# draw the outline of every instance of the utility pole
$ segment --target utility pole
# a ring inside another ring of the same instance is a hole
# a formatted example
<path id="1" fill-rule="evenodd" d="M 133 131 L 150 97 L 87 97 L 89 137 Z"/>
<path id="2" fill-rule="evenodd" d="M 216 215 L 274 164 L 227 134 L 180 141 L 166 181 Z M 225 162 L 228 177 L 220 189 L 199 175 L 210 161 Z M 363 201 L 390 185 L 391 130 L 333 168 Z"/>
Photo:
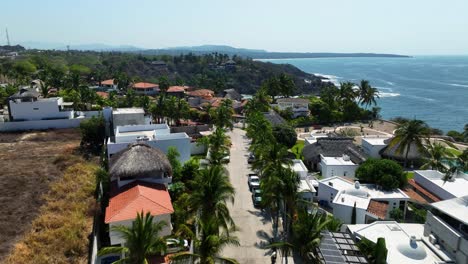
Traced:
<path id="1" fill-rule="evenodd" d="M 7 41 L 7 45 L 10 46 L 10 41 L 7 27 L 6 29 L 6 35 Z"/>

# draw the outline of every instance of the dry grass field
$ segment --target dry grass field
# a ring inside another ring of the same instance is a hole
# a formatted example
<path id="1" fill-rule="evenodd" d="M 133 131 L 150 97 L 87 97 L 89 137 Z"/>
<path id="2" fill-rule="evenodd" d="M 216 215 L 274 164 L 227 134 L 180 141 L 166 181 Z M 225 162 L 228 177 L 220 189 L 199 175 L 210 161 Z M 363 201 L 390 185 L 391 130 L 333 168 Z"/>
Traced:
<path id="1" fill-rule="evenodd" d="M 27 241 L 31 234 L 41 232 L 37 227 L 31 228 L 33 221 L 44 221 L 43 217 L 44 211 L 50 210 L 50 204 L 56 202 L 51 199 L 64 198 L 62 191 L 73 191 L 73 189 L 68 189 L 60 185 L 69 185 L 76 189 L 80 187 L 71 179 L 62 179 L 69 166 L 84 164 L 84 160 L 76 153 L 80 140 L 79 131 L 74 129 L 66 129 L 42 132 L 6 133 L 0 134 L 0 236 L 0 263 L 7 256 L 17 242 L 24 247 L 36 247 L 32 245 L 27 245 L 22 241 Z M 80 174 L 84 172 L 74 170 L 67 174 Z M 87 189 L 94 183 L 88 183 Z M 93 174 L 87 178 L 93 179 Z"/>

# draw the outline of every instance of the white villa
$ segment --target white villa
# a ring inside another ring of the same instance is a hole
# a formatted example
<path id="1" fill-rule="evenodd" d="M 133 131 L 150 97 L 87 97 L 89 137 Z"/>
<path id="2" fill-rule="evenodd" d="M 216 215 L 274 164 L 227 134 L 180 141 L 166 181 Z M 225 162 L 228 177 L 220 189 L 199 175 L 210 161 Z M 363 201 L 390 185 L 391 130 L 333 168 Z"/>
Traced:
<path id="1" fill-rule="evenodd" d="M 162 150 L 166 155 L 170 146 L 175 147 L 178 151 L 180 155 L 179 160 L 182 163 L 190 159 L 191 151 L 191 139 L 185 132 L 179 133 L 170 133 L 170 127 L 166 124 L 153 124 L 151 125 L 132 125 L 118 126 L 115 130 L 115 136 L 108 139 L 107 146 L 107 150 L 109 158 L 116 153 L 126 148 L 129 144 L 137 142 L 144 142 L 150 146 Z"/>
<path id="2" fill-rule="evenodd" d="M 74 118 L 74 113 L 73 109 L 68 109 L 74 104 L 72 103 L 64 102 L 62 97 L 41 98 L 39 94 L 33 90 L 21 89 L 20 91 L 9 98 L 8 105 L 10 117 L 10 121 L 24 121 L 41 120 L 64 119 L 69 119 Z"/>
<path id="3" fill-rule="evenodd" d="M 160 92 L 159 91 L 159 86 L 160 85 L 151 83 L 143 82 L 139 82 L 132 85 L 132 90 L 138 95 L 144 95 L 153 96 Z"/>
<path id="4" fill-rule="evenodd" d="M 299 190 L 298 190 L 300 194 L 302 199 L 310 202 L 314 200 L 317 196 L 317 192 L 315 188 L 319 185 L 318 184 L 317 180 L 311 176 L 309 176 L 308 169 L 300 159 L 294 159 L 293 158 L 291 167 L 296 174 L 297 174 L 300 179 L 299 188 Z"/>
<path id="5" fill-rule="evenodd" d="M 369 223 L 381 219 L 388 219 L 390 211 L 394 209 L 399 208 L 406 214 L 407 201 L 411 199 L 406 194 L 399 189 L 388 191 L 384 191 L 378 186 L 371 184 L 360 184 L 358 181 L 354 182 L 344 178 L 336 176 L 319 181 L 318 192 L 318 196 L 319 204 L 327 205 L 333 209 L 333 215 L 347 225 L 352 222 L 352 215 L 353 207 L 356 206 L 356 224 L 362 224 Z"/>
<path id="6" fill-rule="evenodd" d="M 464 196 L 468 194 L 468 175 L 461 173 L 453 176 L 452 178 L 445 182 L 443 181 L 444 174 L 436 170 L 415 170 L 414 173 L 414 181 L 420 186 L 441 200 L 445 200 Z"/>
<path id="7" fill-rule="evenodd" d="M 438 248 L 430 242 L 428 238 L 424 236 L 424 224 L 408 224 L 398 223 L 394 221 L 378 221 L 371 224 L 365 224 L 347 225 L 347 229 L 358 241 L 365 237 L 376 244 L 379 237 L 385 238 L 386 247 L 388 251 L 386 260 L 388 264 L 404 264 L 449 263 L 453 263 L 452 258 L 445 251 Z M 459 263 L 467 263 L 465 262 L 456 262 Z"/>
<path id="8" fill-rule="evenodd" d="M 366 154 L 370 157 L 375 158 L 381 158 L 380 151 L 389 144 L 385 143 L 385 141 L 389 139 L 389 137 L 377 137 L 373 136 L 371 137 L 362 137 L 362 148 L 365 154 Z"/>
<path id="9" fill-rule="evenodd" d="M 328 178 L 336 176 L 339 176 L 353 178 L 355 177 L 355 171 L 359 165 L 353 162 L 348 155 L 344 154 L 340 157 L 326 157 L 320 154 L 321 160 L 319 165 L 321 172 L 323 178 Z"/>
<path id="10" fill-rule="evenodd" d="M 119 152 L 110 159 L 111 192 L 110 197 L 109 204 L 106 209 L 105 216 L 105 222 L 110 228 L 121 225 L 130 227 L 139 212 L 149 213 L 154 217 L 153 222 L 165 221 L 167 225 L 162 229 L 159 235 L 164 236 L 170 235 L 172 230 L 171 221 L 171 215 L 174 211 L 169 193 L 166 186 L 172 181 L 172 169 L 169 161 L 163 152 L 144 143 L 134 143 Z M 119 245 L 125 242 L 117 232 L 112 230 L 109 232 L 111 245 Z"/>
<path id="11" fill-rule="evenodd" d="M 112 117 L 113 129 L 115 130 L 118 126 L 133 125 L 143 125 L 147 124 L 146 120 L 145 119 L 145 113 L 143 109 L 141 108 L 118 108 L 112 110 Z"/>
<path id="12" fill-rule="evenodd" d="M 308 99 L 300 98 L 278 98 L 277 101 L 278 108 L 281 110 L 291 109 L 295 118 L 301 116 L 308 116 L 310 113 L 308 106 L 309 105 L 309 101 Z"/>
<path id="13" fill-rule="evenodd" d="M 433 210 L 427 212 L 426 221 L 424 228 L 424 235 L 429 237 L 433 244 L 443 248 L 455 259 L 456 263 L 468 263 L 468 195 L 455 198 L 434 203 L 431 204 Z"/>

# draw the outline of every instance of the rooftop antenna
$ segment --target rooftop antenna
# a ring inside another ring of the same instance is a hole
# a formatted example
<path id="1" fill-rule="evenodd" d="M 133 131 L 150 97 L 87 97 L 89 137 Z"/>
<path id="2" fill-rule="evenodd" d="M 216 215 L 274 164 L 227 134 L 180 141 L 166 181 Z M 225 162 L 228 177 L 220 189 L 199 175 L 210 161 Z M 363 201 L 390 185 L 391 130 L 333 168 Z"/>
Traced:
<path id="1" fill-rule="evenodd" d="M 10 46 L 10 41 L 7 27 L 6 29 L 6 35 L 7 41 L 7 45 Z"/>

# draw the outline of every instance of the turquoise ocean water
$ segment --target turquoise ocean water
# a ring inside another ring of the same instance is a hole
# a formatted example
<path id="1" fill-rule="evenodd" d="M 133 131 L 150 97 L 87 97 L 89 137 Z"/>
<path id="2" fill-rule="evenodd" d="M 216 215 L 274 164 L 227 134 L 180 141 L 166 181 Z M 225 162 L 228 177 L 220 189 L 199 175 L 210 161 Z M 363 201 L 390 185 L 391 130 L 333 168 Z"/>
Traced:
<path id="1" fill-rule="evenodd" d="M 456 130 L 461 131 L 468 120 L 468 56 L 418 56 L 410 58 L 334 58 L 261 60 L 276 63 L 289 63 L 308 73 L 320 74 L 330 78 L 335 83 L 349 81 L 357 83 L 362 79 L 370 80 L 372 86 L 379 89 L 381 97 L 378 101 L 378 105 L 382 108 L 381 115 L 386 119 L 399 116 L 420 119 L 426 121 L 430 126 L 441 129 L 445 132 L 449 130 Z"/>

